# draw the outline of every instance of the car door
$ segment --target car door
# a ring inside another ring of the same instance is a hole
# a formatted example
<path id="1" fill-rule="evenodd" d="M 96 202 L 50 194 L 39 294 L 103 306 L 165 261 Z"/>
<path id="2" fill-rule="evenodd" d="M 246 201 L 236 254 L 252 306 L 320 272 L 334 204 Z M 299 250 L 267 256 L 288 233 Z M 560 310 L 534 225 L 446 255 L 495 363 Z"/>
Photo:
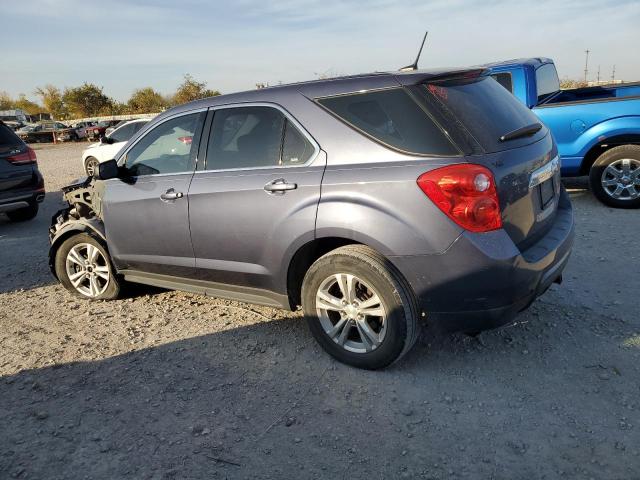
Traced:
<path id="1" fill-rule="evenodd" d="M 108 180 L 103 196 L 103 215 L 110 252 L 118 268 L 151 273 L 180 276 L 189 276 L 193 273 L 194 257 L 189 230 L 189 208 L 187 194 L 196 162 L 196 153 L 205 113 L 193 111 L 176 115 L 163 120 L 138 139 L 123 154 L 118 161 L 122 171 L 119 178 Z"/>
<path id="2" fill-rule="evenodd" d="M 295 119 L 279 107 L 271 104 L 247 104 L 215 109 L 206 141 L 206 165 L 195 172 L 189 192 L 190 225 L 196 263 L 197 279 L 263 289 L 283 293 L 286 287 L 286 270 L 289 259 L 297 247 L 314 238 L 316 212 L 320 197 L 320 185 L 327 158 L 317 144 Z"/>

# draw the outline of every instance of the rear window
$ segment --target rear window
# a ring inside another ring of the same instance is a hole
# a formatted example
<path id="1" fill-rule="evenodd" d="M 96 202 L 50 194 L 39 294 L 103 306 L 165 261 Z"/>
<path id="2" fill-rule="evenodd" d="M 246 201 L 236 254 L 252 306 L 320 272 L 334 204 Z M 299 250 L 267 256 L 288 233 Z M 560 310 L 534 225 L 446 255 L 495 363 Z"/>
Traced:
<path id="1" fill-rule="evenodd" d="M 506 91 L 504 87 L 488 76 L 467 80 L 452 80 L 443 82 L 427 84 L 423 86 L 430 107 L 443 109 L 453 114 L 480 145 L 485 152 L 495 152 L 519 147 L 530 143 L 542 137 L 547 131 L 543 128 L 538 135 L 516 139 L 506 142 L 500 142 L 499 138 L 505 134 L 526 126 L 541 122 L 526 106 L 517 101 L 516 97 Z"/>
<path id="2" fill-rule="evenodd" d="M 404 152 L 422 155 L 436 155 L 447 156 L 458 155 L 459 152 L 443 132 L 423 109 L 401 87 L 371 92 L 336 96 L 317 99 L 320 104 L 351 126 L 381 143 Z"/>
<path id="3" fill-rule="evenodd" d="M 20 139 L 10 128 L 3 124 L 0 124 L 0 147 L 5 146 L 13 146 L 20 145 L 23 143 Z"/>
<path id="4" fill-rule="evenodd" d="M 502 73 L 493 74 L 490 76 L 506 89 L 510 92 L 513 93 L 512 77 L 511 73 L 506 72 Z"/>
<path id="5" fill-rule="evenodd" d="M 546 64 L 539 67 L 536 71 L 537 96 L 538 102 L 539 102 L 545 99 L 550 95 L 560 90 L 559 78 L 554 64 Z"/>

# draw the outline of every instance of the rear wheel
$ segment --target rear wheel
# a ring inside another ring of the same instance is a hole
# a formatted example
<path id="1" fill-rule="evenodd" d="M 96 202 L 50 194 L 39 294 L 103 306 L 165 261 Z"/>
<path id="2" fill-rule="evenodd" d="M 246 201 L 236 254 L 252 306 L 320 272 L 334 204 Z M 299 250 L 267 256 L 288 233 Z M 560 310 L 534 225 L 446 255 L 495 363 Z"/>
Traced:
<path id="1" fill-rule="evenodd" d="M 617 208 L 640 208 L 640 145 L 623 145 L 611 149 L 600 155 L 590 170 L 590 181 L 591 189 L 598 199 L 607 205 Z"/>
<path id="2" fill-rule="evenodd" d="M 30 206 L 16 210 L 8 212 L 7 213 L 8 218 L 13 222 L 18 222 L 27 221 L 32 219 L 36 217 L 39 210 L 39 206 L 37 202 L 33 201 L 28 205 Z"/>
<path id="3" fill-rule="evenodd" d="M 56 274 L 61 283 L 74 295 L 91 300 L 110 300 L 118 297 L 121 286 L 120 281 L 116 275 L 107 251 L 96 239 L 84 232 L 73 236 L 64 241 L 56 253 L 55 262 L 55 268 Z"/>
<path id="4" fill-rule="evenodd" d="M 99 161 L 94 157 L 90 156 L 85 161 L 85 170 L 88 176 L 93 176 L 97 173 Z"/>
<path id="5" fill-rule="evenodd" d="M 302 301 L 306 319 L 314 337 L 327 352 L 341 362 L 361 368 L 370 369 L 383 368 L 400 359 L 414 345 L 418 332 L 418 310 L 412 291 L 400 274 L 390 262 L 370 248 L 358 245 L 351 245 L 336 249 L 317 260 L 310 268 L 305 276 L 302 287 Z"/>

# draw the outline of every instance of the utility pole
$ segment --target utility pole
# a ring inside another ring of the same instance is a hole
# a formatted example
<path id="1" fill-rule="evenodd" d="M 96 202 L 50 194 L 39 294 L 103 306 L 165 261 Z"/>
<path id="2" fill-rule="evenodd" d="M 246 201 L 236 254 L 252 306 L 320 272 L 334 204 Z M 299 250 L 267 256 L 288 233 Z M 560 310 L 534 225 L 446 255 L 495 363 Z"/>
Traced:
<path id="1" fill-rule="evenodd" d="M 586 57 L 585 62 L 584 76 L 584 80 L 585 84 L 587 82 L 588 68 L 588 59 L 590 51 L 589 49 L 585 50 Z"/>
<path id="2" fill-rule="evenodd" d="M 598 65 L 597 80 L 597 84 L 599 84 L 600 80 L 600 65 Z"/>
<path id="3" fill-rule="evenodd" d="M 615 81 L 615 66 L 614 64 L 611 77 L 612 83 Z"/>

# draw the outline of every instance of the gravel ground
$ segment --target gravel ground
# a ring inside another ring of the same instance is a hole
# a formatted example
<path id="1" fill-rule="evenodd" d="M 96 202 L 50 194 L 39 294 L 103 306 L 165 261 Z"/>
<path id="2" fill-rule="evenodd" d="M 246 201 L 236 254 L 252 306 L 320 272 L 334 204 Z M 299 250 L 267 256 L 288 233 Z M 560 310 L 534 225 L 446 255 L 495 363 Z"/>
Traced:
<path id="1" fill-rule="evenodd" d="M 0 478 L 350 478 L 632 479 L 640 476 L 640 324 L 637 295 L 638 283 L 640 216 L 637 211 L 612 210 L 594 201 L 580 180 L 569 184 L 576 212 L 577 232 L 575 249 L 561 286 L 555 285 L 511 326 L 472 337 L 461 335 L 439 335 L 426 328 L 414 350 L 400 363 L 382 372 L 359 371 L 334 362 L 315 345 L 299 314 L 183 293 L 140 288 L 127 299 L 92 304 L 74 298 L 52 280 L 47 267 L 47 229 L 51 215 L 61 206 L 60 187 L 81 174 L 79 156 L 84 144 L 37 147 L 39 163 L 47 182 L 47 198 L 37 219 L 24 225 L 0 221 Z"/>

